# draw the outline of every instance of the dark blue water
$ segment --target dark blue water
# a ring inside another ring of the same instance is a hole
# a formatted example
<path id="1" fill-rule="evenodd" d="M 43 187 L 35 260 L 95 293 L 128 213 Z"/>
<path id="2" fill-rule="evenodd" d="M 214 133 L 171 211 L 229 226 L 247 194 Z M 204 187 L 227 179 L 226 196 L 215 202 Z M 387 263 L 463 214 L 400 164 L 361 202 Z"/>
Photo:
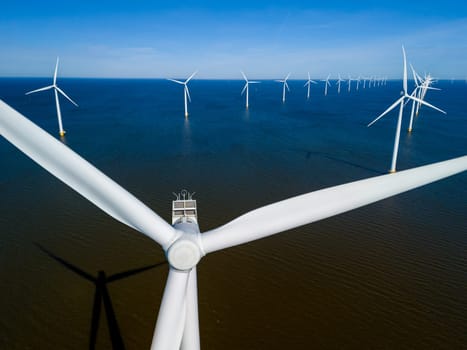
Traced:
<path id="1" fill-rule="evenodd" d="M 207 256 L 199 266 L 201 342 L 204 349 L 375 348 L 461 348 L 467 344 L 467 221 L 467 174 L 463 174 L 364 208 L 256 242 Z M 368 129 L 366 125 L 400 96 L 401 81 L 389 81 L 386 86 L 341 93 L 333 85 L 325 98 L 322 85 L 312 86 L 312 98 L 307 102 L 303 81 L 291 81 L 286 103 L 281 103 L 282 85 L 267 81 L 250 87 L 250 109 L 245 111 L 241 81 L 191 81 L 190 119 L 184 120 L 182 86 L 161 80 L 60 79 L 59 86 L 80 105 L 78 109 L 62 98 L 61 102 L 64 127 L 67 132 L 64 142 L 169 221 L 172 192 L 185 188 L 196 192 L 201 230 L 214 228 L 249 210 L 291 196 L 342 183 L 387 173 L 390 165 L 397 114 L 393 112 Z M 0 138 L 0 243 L 0 349 L 89 348 L 94 285 L 66 268 L 39 249 L 36 243 L 90 274 L 103 270 L 107 275 L 164 261 L 163 253 L 152 241 L 111 219 L 29 160 L 5 140 Z M 446 116 L 422 107 L 411 134 L 407 133 L 409 106 L 404 117 L 397 169 L 401 170 L 467 154 L 467 84 L 440 81 L 437 85 L 443 91 L 431 91 L 426 95 L 429 102 L 449 112 Z M 148 349 L 167 272 L 165 265 L 108 285 L 121 336 L 127 349 Z M 52 92 L 44 92 L 26 96 L 24 92 L 50 84 L 50 79 L 0 79 L 0 97 L 54 136 L 59 136 Z M 107 323 L 102 310 L 96 348 L 111 348 Z"/>

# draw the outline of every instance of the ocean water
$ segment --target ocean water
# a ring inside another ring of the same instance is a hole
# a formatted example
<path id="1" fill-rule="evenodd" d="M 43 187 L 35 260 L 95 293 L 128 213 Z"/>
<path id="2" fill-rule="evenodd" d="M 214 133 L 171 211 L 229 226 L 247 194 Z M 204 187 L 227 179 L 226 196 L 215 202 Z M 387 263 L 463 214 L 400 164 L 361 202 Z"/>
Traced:
<path id="1" fill-rule="evenodd" d="M 467 173 L 449 179 L 325 220 L 261 240 L 208 255 L 198 265 L 201 344 L 203 349 L 359 349 L 363 348 L 462 349 L 467 343 Z M 286 103 L 281 104 L 282 85 L 268 80 L 250 87 L 250 110 L 244 109 L 243 81 L 190 81 L 191 100 L 189 120 L 184 118 L 182 86 L 161 80 L 59 79 L 59 86 L 81 106 L 77 108 L 61 98 L 63 121 L 67 133 L 64 142 L 170 222 L 172 193 L 185 189 L 196 192 L 201 231 L 212 229 L 254 208 L 313 190 L 387 173 L 390 165 L 397 114 L 393 112 L 368 129 L 366 125 L 400 96 L 401 81 L 389 81 L 386 86 L 348 91 L 344 88 L 338 96 L 334 84 L 324 97 L 322 84 L 313 86 L 309 102 L 302 81 L 291 81 Z M 97 325 L 93 309 L 96 285 L 83 275 L 113 274 L 166 261 L 163 252 L 153 241 L 110 218 L 41 168 L 0 137 L 0 349 L 87 349 L 97 329 L 96 349 L 112 349 L 110 330 L 130 349 L 149 349 L 167 273 L 167 264 L 100 286 L 99 293 L 108 293 L 118 331 L 109 325 L 103 308 Z M 438 82 L 441 91 L 429 91 L 427 101 L 449 112 L 446 116 L 422 107 L 411 134 L 407 133 L 409 106 L 404 116 L 397 169 L 402 170 L 467 154 L 467 85 L 464 81 Z M 50 84 L 50 79 L 0 79 L 0 98 L 58 138 L 58 129 L 53 95 L 50 91 L 24 96 L 25 92 Z"/>

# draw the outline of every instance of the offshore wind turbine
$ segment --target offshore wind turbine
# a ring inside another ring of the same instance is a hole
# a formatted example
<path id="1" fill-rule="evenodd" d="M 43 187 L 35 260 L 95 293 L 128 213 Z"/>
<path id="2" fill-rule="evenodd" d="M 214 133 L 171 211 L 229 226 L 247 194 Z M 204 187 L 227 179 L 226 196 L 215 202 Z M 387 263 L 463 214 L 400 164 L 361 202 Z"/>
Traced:
<path id="1" fill-rule="evenodd" d="M 327 96 L 328 86 L 331 86 L 330 81 L 329 83 L 330 73 L 325 80 L 320 80 L 323 81 L 325 84 L 324 95 Z"/>
<path id="2" fill-rule="evenodd" d="M 184 102 L 185 114 L 185 118 L 189 117 L 188 116 L 188 99 L 191 104 L 191 99 L 188 87 L 188 82 L 194 77 L 197 72 L 198 71 L 194 71 L 184 82 L 178 80 L 167 78 L 167 80 L 172 81 L 176 83 L 180 84 L 184 86 Z"/>
<path id="3" fill-rule="evenodd" d="M 430 74 L 426 75 L 425 73 L 425 78 L 423 79 L 421 78 L 419 79 L 420 83 L 420 87 L 419 98 L 424 101 L 427 91 L 428 90 L 440 90 L 440 89 L 432 87 L 431 85 L 435 82 L 433 78 Z M 420 106 L 420 104 L 417 104 L 416 114 L 418 117 Z"/>
<path id="4" fill-rule="evenodd" d="M 173 202 L 172 226 L 139 200 L 77 154 L 30 121 L 18 112 L 0 100 L 0 135 L 53 175 L 115 219 L 149 237 L 161 246 L 168 260 L 169 270 L 155 329 L 151 350 L 200 350 L 198 306 L 197 265 L 205 255 L 238 245 L 247 243 L 349 211 L 467 170 L 467 156 L 403 171 L 399 173 L 383 175 L 311 192 L 274 203 L 249 212 L 220 227 L 200 233 L 196 212 L 196 203 L 189 195 Z"/>
<path id="5" fill-rule="evenodd" d="M 341 77 L 339 73 L 338 75 L 338 79 L 336 85 L 337 83 L 338 89 L 338 94 L 340 93 L 341 87 L 341 82 L 345 82 L 345 80 L 341 79 Z"/>
<path id="6" fill-rule="evenodd" d="M 310 88 L 312 83 L 315 84 L 317 84 L 317 82 L 312 80 L 310 76 L 310 74 L 308 71 L 308 79 L 304 86 L 305 88 L 307 85 L 307 99 L 311 98 L 310 97 Z"/>
<path id="7" fill-rule="evenodd" d="M 366 126 L 369 127 L 377 121 L 399 105 L 400 105 L 399 113 L 396 130 L 393 151 L 393 153 L 390 171 L 392 173 L 396 172 L 396 165 L 399 143 L 400 134 L 403 110 L 406 100 L 412 100 L 428 106 L 441 112 L 446 113 L 442 110 L 422 100 L 415 96 L 416 90 L 411 94 L 409 95 L 407 91 L 407 66 L 405 50 L 403 46 L 402 47 L 404 68 L 403 69 L 403 90 L 401 93 L 402 96 L 373 121 Z"/>
<path id="8" fill-rule="evenodd" d="M 55 98 L 59 128 L 59 133 L 62 138 L 66 133 L 63 128 L 60 105 L 59 102 L 59 97 L 58 93 L 62 94 L 62 95 L 78 108 L 78 104 L 76 103 L 62 90 L 57 86 L 57 77 L 59 62 L 59 57 L 57 57 L 55 69 L 53 79 L 53 84 L 48 86 L 31 91 L 27 92 L 26 95 L 32 94 L 37 92 L 44 91 L 51 89 L 54 89 Z"/>
<path id="9" fill-rule="evenodd" d="M 358 92 L 359 88 L 359 84 L 361 80 L 361 76 L 358 76 L 357 80 L 356 78 L 356 89 Z"/>
<path id="10" fill-rule="evenodd" d="M 368 78 L 367 77 L 363 77 L 363 89 L 365 89 L 366 82 Z"/>
<path id="11" fill-rule="evenodd" d="M 351 90 L 351 82 L 352 80 L 350 75 L 348 75 L 348 91 L 350 94 Z"/>
<path id="12" fill-rule="evenodd" d="M 249 107 L 249 84 L 260 83 L 259 81 L 249 81 L 243 71 L 241 71 L 241 75 L 242 74 L 245 81 L 246 82 L 244 87 L 241 93 L 242 95 L 245 91 L 246 93 L 246 109 L 250 108 Z"/>
<path id="13" fill-rule="evenodd" d="M 286 89 L 286 87 L 288 91 L 290 91 L 289 87 L 287 83 L 287 81 L 291 73 L 287 73 L 289 74 L 284 78 L 286 79 L 280 80 L 276 80 L 274 81 L 283 83 L 283 89 L 282 98 L 282 102 L 285 103 Z"/>
<path id="14" fill-rule="evenodd" d="M 419 99 L 424 101 L 425 96 L 428 89 L 435 90 L 441 90 L 430 86 L 432 83 L 432 79 L 429 75 L 426 79 L 422 79 L 416 72 L 412 65 L 410 64 L 414 80 L 415 85 L 415 89 L 414 93 L 415 97 L 419 98 Z M 419 111 L 420 103 L 412 100 L 412 105 L 410 119 L 409 123 L 408 132 L 412 132 L 413 128 L 413 122 L 415 111 L 417 116 Z"/>

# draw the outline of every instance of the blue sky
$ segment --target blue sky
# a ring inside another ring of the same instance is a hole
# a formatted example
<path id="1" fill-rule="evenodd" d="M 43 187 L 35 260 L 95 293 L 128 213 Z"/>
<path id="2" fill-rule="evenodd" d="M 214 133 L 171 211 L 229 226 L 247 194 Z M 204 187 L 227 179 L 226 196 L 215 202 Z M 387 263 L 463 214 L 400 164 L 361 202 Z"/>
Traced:
<path id="1" fill-rule="evenodd" d="M 429 72 L 439 78 L 467 78 L 467 4 L 459 1 L 392 1 L 387 4 L 380 1 L 252 1 L 114 1 L 11 1 L 2 5 L 0 16 L 0 76 L 51 76 L 57 55 L 61 59 L 60 75 L 68 77 L 125 77 L 148 78 L 184 77 L 199 69 L 198 78 L 241 78 L 239 70 L 254 78 L 279 78 L 291 72 L 291 78 L 303 79 L 308 71 L 316 78 L 332 75 L 377 75 L 400 78 L 402 69 L 401 44 L 405 45 L 409 61 L 422 73 Z"/>

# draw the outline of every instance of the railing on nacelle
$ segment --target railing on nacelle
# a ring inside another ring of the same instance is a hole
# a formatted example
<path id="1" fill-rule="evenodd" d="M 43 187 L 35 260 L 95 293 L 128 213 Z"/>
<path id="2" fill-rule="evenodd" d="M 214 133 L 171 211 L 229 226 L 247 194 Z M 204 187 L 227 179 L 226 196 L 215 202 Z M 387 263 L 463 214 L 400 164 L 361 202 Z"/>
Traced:
<path id="1" fill-rule="evenodd" d="M 191 222 L 198 223 L 197 218 L 197 205 L 196 200 L 193 199 L 194 192 L 190 194 L 187 190 L 183 190 L 179 193 L 174 193 L 176 199 L 172 203 L 172 226 L 176 223 L 185 222 Z"/>

